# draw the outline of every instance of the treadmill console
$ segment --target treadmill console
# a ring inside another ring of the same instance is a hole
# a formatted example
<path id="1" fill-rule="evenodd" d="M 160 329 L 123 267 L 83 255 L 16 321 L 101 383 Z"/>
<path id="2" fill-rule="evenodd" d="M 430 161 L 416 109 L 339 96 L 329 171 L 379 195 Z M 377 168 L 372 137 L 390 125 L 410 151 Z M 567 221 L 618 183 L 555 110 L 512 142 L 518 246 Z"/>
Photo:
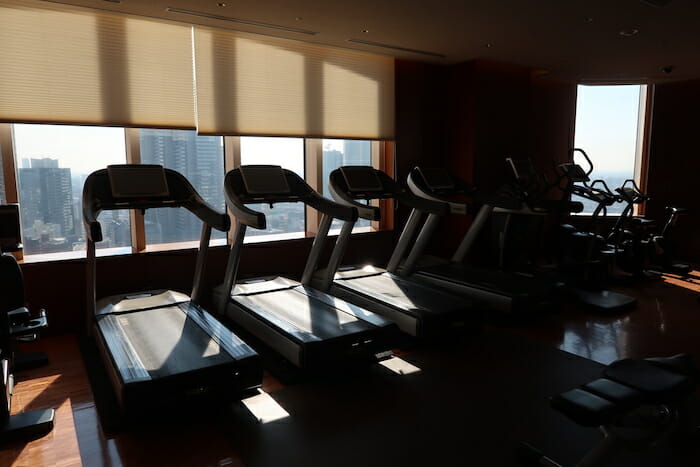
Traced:
<path id="1" fill-rule="evenodd" d="M 252 195 L 267 195 L 290 194 L 290 188 L 286 176 L 282 167 L 273 165 L 249 165 L 240 167 L 240 171 L 246 191 Z"/>
<path id="2" fill-rule="evenodd" d="M 19 206 L 16 204 L 10 204 L 6 205 L 0 205 L 0 252 L 18 251 L 22 248 L 21 239 Z"/>
<path id="3" fill-rule="evenodd" d="M 419 168 L 417 169 L 426 186 L 433 191 L 438 191 L 454 189 L 455 187 L 453 180 L 448 171 L 443 168 Z"/>
<path id="4" fill-rule="evenodd" d="M 111 165 L 107 167 L 112 195 L 115 199 L 126 198 L 159 198 L 168 197 L 170 193 L 164 169 L 161 165 L 134 164 L 129 165 Z"/>
<path id="5" fill-rule="evenodd" d="M 381 181 L 377 175 L 374 168 L 363 166 L 342 166 L 340 170 L 346 183 L 348 190 L 352 192 L 372 192 L 383 191 L 384 188 Z"/>

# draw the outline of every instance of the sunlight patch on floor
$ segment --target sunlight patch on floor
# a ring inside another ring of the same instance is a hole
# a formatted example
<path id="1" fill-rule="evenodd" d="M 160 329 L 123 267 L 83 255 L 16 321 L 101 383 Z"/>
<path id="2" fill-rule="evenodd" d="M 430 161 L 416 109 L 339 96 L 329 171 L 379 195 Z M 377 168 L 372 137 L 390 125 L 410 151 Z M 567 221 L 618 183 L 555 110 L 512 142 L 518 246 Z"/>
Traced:
<path id="1" fill-rule="evenodd" d="M 243 404 L 258 421 L 263 424 L 287 418 L 291 415 L 267 393 L 259 389 L 258 394 L 242 400 Z"/>
<path id="2" fill-rule="evenodd" d="M 422 370 L 418 367 L 398 357 L 393 357 L 382 361 L 378 363 L 393 372 L 400 375 L 406 375 L 421 372 Z"/>

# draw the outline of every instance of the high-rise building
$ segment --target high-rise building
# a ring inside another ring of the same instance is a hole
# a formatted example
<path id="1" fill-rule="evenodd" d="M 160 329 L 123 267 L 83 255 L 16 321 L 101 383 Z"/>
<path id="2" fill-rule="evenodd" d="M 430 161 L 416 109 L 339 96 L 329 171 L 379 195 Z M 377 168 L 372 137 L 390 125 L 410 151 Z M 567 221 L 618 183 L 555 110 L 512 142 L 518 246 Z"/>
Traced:
<path id="1" fill-rule="evenodd" d="M 76 235 L 73 211 L 72 186 L 70 168 L 58 168 L 58 161 L 54 159 L 31 159 L 31 167 L 18 169 L 23 236 L 25 244 L 36 243 L 41 251 L 52 250 L 45 246 L 55 242 L 68 243 L 73 240 Z"/>
<path id="2" fill-rule="evenodd" d="M 140 135 L 141 159 L 143 163 L 160 165 L 177 171 L 186 177 L 204 199 L 215 208 L 223 210 L 225 205 L 223 190 L 224 165 L 222 141 L 220 137 L 209 137 L 197 136 L 195 131 L 142 129 Z M 157 209 L 146 212 L 146 228 L 147 238 L 150 243 L 163 243 L 187 241 L 199 238 L 202 223 L 193 215 L 184 209 Z M 213 232 L 212 237 L 221 236 L 224 234 Z"/>
<path id="3" fill-rule="evenodd" d="M 345 140 L 343 143 L 343 165 L 371 165 L 371 145 L 369 141 Z"/>

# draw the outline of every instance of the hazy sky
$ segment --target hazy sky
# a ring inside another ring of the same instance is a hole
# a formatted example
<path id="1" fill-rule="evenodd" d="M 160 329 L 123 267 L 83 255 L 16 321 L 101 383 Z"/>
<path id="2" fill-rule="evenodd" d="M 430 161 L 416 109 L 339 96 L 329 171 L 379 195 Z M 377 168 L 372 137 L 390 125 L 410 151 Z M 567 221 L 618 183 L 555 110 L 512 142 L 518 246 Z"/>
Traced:
<path id="1" fill-rule="evenodd" d="M 584 149 L 594 162 L 595 166 L 593 178 L 605 172 L 627 172 L 630 178 L 634 175 L 634 164 L 636 148 L 640 95 L 640 85 L 596 86 L 587 86 L 579 85 L 578 89 L 575 134 L 575 147 Z M 586 168 L 585 161 L 576 161 Z"/>
<path id="2" fill-rule="evenodd" d="M 41 158 L 59 159 L 59 167 L 70 167 L 74 173 L 88 173 L 111 164 L 125 163 L 125 137 L 123 128 L 86 127 L 61 125 L 49 125 L 15 124 L 14 129 L 15 147 L 18 167 L 22 167 L 22 159 Z M 244 137 L 241 141 L 242 163 L 256 163 L 280 165 L 303 175 L 304 163 L 304 147 L 302 138 L 270 138 Z M 323 149 L 343 150 L 343 141 L 325 139 L 323 143 Z M 251 154 L 256 156 L 253 160 L 249 159 Z"/>

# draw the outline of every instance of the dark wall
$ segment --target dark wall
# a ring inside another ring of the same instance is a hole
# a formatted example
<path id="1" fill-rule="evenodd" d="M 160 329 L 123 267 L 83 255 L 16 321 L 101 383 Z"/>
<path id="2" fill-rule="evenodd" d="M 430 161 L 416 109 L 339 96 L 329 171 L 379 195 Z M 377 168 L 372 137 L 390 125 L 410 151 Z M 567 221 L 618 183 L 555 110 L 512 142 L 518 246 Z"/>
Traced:
<path id="1" fill-rule="evenodd" d="M 700 217 L 698 211 L 700 196 L 696 190 L 700 179 L 700 145 L 698 141 L 698 129 L 700 129 L 700 80 L 655 85 L 651 132 L 647 191 L 652 197 L 647 206 L 647 216 L 654 219 L 664 219 L 664 206 L 671 205 L 686 207 L 691 210 L 677 222 L 678 258 L 696 263 L 700 262 Z"/>
<path id="2" fill-rule="evenodd" d="M 531 69 L 512 65 L 478 60 L 450 66 L 440 67 L 404 61 L 397 62 L 397 163 L 399 180 L 404 180 L 408 172 L 414 165 L 445 166 L 459 176 L 473 183 L 484 192 L 493 192 L 510 178 L 504 160 L 506 156 L 531 157 L 536 166 L 542 169 L 551 167 L 551 161 L 565 159 L 572 144 L 576 86 L 569 83 L 557 83 L 535 75 Z M 463 216 L 453 216 L 443 220 L 431 253 L 443 256 L 451 254 L 470 225 L 471 218 Z M 405 219 L 405 212 L 399 216 L 399 223 Z"/>

